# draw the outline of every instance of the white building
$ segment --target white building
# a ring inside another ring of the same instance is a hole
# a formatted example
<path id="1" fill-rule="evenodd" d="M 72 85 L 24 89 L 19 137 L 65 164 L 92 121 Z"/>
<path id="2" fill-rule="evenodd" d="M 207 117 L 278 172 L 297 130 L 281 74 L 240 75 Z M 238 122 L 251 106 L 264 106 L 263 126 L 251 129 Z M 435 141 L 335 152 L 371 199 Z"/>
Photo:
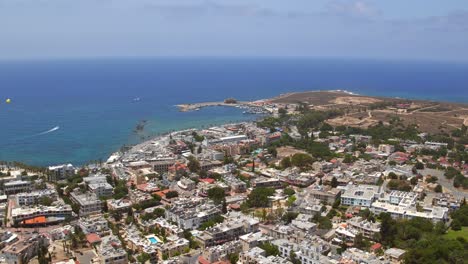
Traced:
<path id="1" fill-rule="evenodd" d="M 0 263 L 15 264 L 22 264 L 29 263 L 29 261 L 37 255 L 37 252 L 40 245 L 44 245 L 47 246 L 47 240 L 40 236 L 36 236 L 28 239 L 22 239 L 2 249 L 1 254 L 3 261 Z"/>
<path id="2" fill-rule="evenodd" d="M 56 221 L 63 221 L 68 217 L 72 215 L 72 210 L 71 205 L 65 204 L 58 206 L 40 206 L 24 208 L 21 207 L 13 208 L 11 212 L 11 217 L 13 224 L 21 224 L 21 222 L 26 220 L 33 219 L 37 217 L 44 216 L 47 218 L 52 218 L 49 220 Z"/>
<path id="3" fill-rule="evenodd" d="M 381 224 L 377 222 L 373 223 L 360 217 L 354 217 L 347 221 L 347 223 L 348 227 L 356 230 L 360 233 L 365 237 L 372 239 L 373 239 L 376 234 L 380 233 Z"/>
<path id="4" fill-rule="evenodd" d="M 310 221 L 313 217 L 313 215 L 304 214 L 300 214 L 295 218 L 297 219 L 292 220 L 291 225 L 296 228 L 304 232 L 308 233 L 312 233 L 316 231 L 317 229 L 317 224 L 314 223 Z"/>
<path id="5" fill-rule="evenodd" d="M 202 248 L 210 247 L 228 242 L 237 239 L 241 236 L 245 234 L 258 231 L 259 223 L 257 219 L 237 213 L 231 213 L 227 215 L 227 219 L 222 223 L 216 225 L 204 231 L 196 236 L 196 240 Z"/>
<path id="6" fill-rule="evenodd" d="M 228 260 L 228 255 L 231 254 L 236 254 L 242 252 L 242 247 L 240 242 L 238 241 L 232 241 L 225 244 L 207 248 L 203 251 L 202 257 L 207 261 L 210 263 L 212 263 L 223 260 Z"/>
<path id="7" fill-rule="evenodd" d="M 29 192 L 20 193 L 16 194 L 16 198 L 17 204 L 22 206 L 25 205 L 32 205 L 38 203 L 41 198 L 45 197 L 49 197 L 52 201 L 56 200 L 57 194 L 55 190 L 56 189 L 46 189 L 44 190 L 40 190 Z"/>
<path id="8" fill-rule="evenodd" d="M 393 145 L 385 144 L 380 144 L 378 148 L 378 151 L 386 154 L 390 154 L 394 152 L 395 151 L 395 147 Z"/>
<path id="9" fill-rule="evenodd" d="M 310 241 L 305 240 L 300 243 L 295 243 L 287 240 L 282 239 L 276 240 L 271 243 L 277 246 L 280 252 L 280 256 L 284 258 L 290 258 L 291 252 L 295 253 L 297 259 L 303 264 L 318 264 L 329 263 L 328 258 L 322 255 L 325 245 L 320 243 L 316 244 Z"/>
<path id="10" fill-rule="evenodd" d="M 384 202 L 377 201 L 372 204 L 370 209 L 373 213 L 378 214 L 384 212 L 389 213 L 392 217 L 396 219 L 411 219 L 417 217 L 428 219 L 434 222 L 442 221 L 444 222 L 448 220 L 448 208 L 438 207 L 437 206 L 424 208 L 422 211 L 418 211 L 416 207 L 409 207 L 397 205 L 392 204 Z"/>
<path id="11" fill-rule="evenodd" d="M 172 203 L 172 207 L 166 210 L 166 219 L 175 222 L 180 228 L 187 229 L 195 229 L 199 227 L 203 222 L 210 220 L 221 213 L 219 206 L 215 206 L 212 202 L 207 202 L 199 205 L 199 202 L 190 200 L 180 200 L 180 199 Z"/>
<path id="12" fill-rule="evenodd" d="M 448 143 L 433 142 L 427 141 L 424 144 L 424 146 L 427 148 L 438 150 L 436 149 L 443 148 L 447 148 L 448 144 Z"/>
<path id="13" fill-rule="evenodd" d="M 86 184 L 99 183 L 107 183 L 107 176 L 103 174 L 94 174 L 87 177 L 84 177 L 83 180 Z"/>
<path id="14" fill-rule="evenodd" d="M 86 216 L 91 214 L 100 213 L 102 209 L 102 204 L 103 202 L 98 198 L 96 194 L 92 193 L 82 193 L 75 191 L 71 193 L 71 198 L 74 203 L 78 204 L 80 208 L 79 211 L 79 215 L 82 216 Z"/>
<path id="15" fill-rule="evenodd" d="M 125 211 L 129 209 L 132 205 L 132 202 L 128 199 L 126 199 L 122 198 L 124 199 L 119 199 L 117 200 L 113 199 L 109 199 L 105 202 L 107 202 L 108 209 L 112 211 Z"/>
<path id="16" fill-rule="evenodd" d="M 56 181 L 65 179 L 70 176 L 71 176 L 75 173 L 75 169 L 73 165 L 71 164 L 61 164 L 63 165 L 51 166 L 48 169 L 50 173 L 49 178 L 50 181 Z"/>
<path id="17" fill-rule="evenodd" d="M 256 247 L 261 243 L 270 240 L 269 237 L 265 236 L 262 232 L 258 231 L 260 232 L 250 233 L 246 234 L 239 237 L 240 242 L 242 247 L 242 251 L 247 251 L 251 249 L 252 248 Z"/>
<path id="18" fill-rule="evenodd" d="M 341 197 L 341 203 L 342 205 L 370 207 L 373 201 L 375 201 L 381 194 L 380 187 L 372 185 L 347 185 L 345 190 Z"/>
<path id="19" fill-rule="evenodd" d="M 238 263 L 245 264 L 291 264 L 293 263 L 288 260 L 280 256 L 270 256 L 266 257 L 266 251 L 258 247 L 254 247 L 248 251 L 245 251 L 240 254 Z"/>
<path id="20" fill-rule="evenodd" d="M 388 196 L 388 202 L 391 204 L 403 206 L 409 207 L 407 206 L 415 206 L 418 196 L 418 194 L 413 192 L 395 191 L 391 191 L 391 192 Z"/>
<path id="21" fill-rule="evenodd" d="M 102 238 L 101 243 L 98 247 L 97 250 L 99 258 L 101 264 L 128 264 L 127 254 L 125 250 L 124 250 L 120 241 L 115 235 L 111 235 Z"/>
<path id="22" fill-rule="evenodd" d="M 4 190 L 5 194 L 14 194 L 24 192 L 29 192 L 31 189 L 31 183 L 30 181 L 16 180 L 17 181 L 12 181 L 4 183 Z"/>
<path id="23" fill-rule="evenodd" d="M 88 189 L 99 197 L 105 197 L 112 196 L 113 192 L 113 186 L 106 182 L 104 183 L 94 183 L 88 184 Z"/>
<path id="24" fill-rule="evenodd" d="M 109 231 L 108 223 L 106 219 L 101 216 L 97 216 L 93 217 L 83 217 L 79 218 L 78 223 L 78 225 L 85 234 L 94 233 L 101 234 Z"/>

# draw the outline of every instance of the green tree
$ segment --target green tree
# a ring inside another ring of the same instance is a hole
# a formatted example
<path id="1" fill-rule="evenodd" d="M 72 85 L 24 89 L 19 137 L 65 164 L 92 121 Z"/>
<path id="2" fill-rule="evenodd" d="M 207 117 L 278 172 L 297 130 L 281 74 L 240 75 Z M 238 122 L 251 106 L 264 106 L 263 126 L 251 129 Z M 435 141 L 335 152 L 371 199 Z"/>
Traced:
<path id="1" fill-rule="evenodd" d="M 284 194 L 288 196 L 294 195 L 295 193 L 295 191 L 291 188 L 285 188 L 284 190 Z"/>
<path id="2" fill-rule="evenodd" d="M 239 259 L 239 254 L 235 253 L 229 253 L 227 256 L 229 260 L 230 263 L 233 264 L 237 264 L 237 263 Z"/>
<path id="3" fill-rule="evenodd" d="M 278 111 L 278 115 L 279 113 L 280 118 L 282 118 L 286 117 L 287 113 L 287 110 L 283 108 L 279 108 Z"/>
<path id="4" fill-rule="evenodd" d="M 290 157 L 286 157 L 282 159 L 280 163 L 280 166 L 284 169 L 288 168 L 292 166 L 291 159 Z"/>
<path id="5" fill-rule="evenodd" d="M 290 207 L 294 205 L 294 203 L 296 200 L 297 199 L 295 195 L 291 195 L 293 196 L 289 196 L 287 200 L 287 205 Z"/>
<path id="6" fill-rule="evenodd" d="M 290 253 L 289 257 L 290 261 L 294 264 L 301 264 L 301 260 L 297 258 L 297 256 L 293 250 L 291 250 Z"/>
<path id="7" fill-rule="evenodd" d="M 209 198 L 215 202 L 215 204 L 221 204 L 225 198 L 226 195 L 224 189 L 220 187 L 212 187 L 214 188 L 210 188 L 207 192 L 208 198 Z"/>
<path id="8" fill-rule="evenodd" d="M 173 198 L 178 197 L 178 192 L 176 191 L 170 191 L 166 193 L 165 197 L 168 199 L 169 199 Z"/>
<path id="9" fill-rule="evenodd" d="M 441 221 L 437 223 L 434 228 L 434 232 L 438 235 L 442 235 L 446 233 L 447 231 L 447 227 L 444 222 Z"/>
<path id="10" fill-rule="evenodd" d="M 326 217 L 321 217 L 320 215 L 319 219 L 318 224 L 319 222 L 318 227 L 320 229 L 325 229 L 327 230 L 332 228 L 333 226 L 330 220 Z"/>
<path id="11" fill-rule="evenodd" d="M 365 240 L 364 242 L 364 238 L 362 234 L 363 233 L 359 233 L 355 236 L 354 241 L 354 247 L 361 249 L 365 249 L 366 245 Z"/>
<path id="12" fill-rule="evenodd" d="M 260 248 L 264 250 L 265 250 L 266 256 L 276 256 L 280 255 L 280 254 L 279 250 L 277 246 L 269 242 L 267 242 L 259 245 Z"/>
<path id="13" fill-rule="evenodd" d="M 420 162 L 418 162 L 415 164 L 415 168 L 418 170 L 423 170 L 424 168 L 424 164 Z"/>
<path id="14" fill-rule="evenodd" d="M 343 164 L 344 163 L 348 164 L 354 162 L 354 157 L 352 155 L 348 154 L 346 154 L 343 160 Z"/>
<path id="15" fill-rule="evenodd" d="M 393 172 L 390 172 L 387 176 L 387 178 L 392 179 L 398 179 L 398 175 Z"/>
<path id="16" fill-rule="evenodd" d="M 38 201 L 38 203 L 41 205 L 47 206 L 50 206 L 53 202 L 52 198 L 47 196 L 45 196 L 41 197 Z"/>
<path id="17" fill-rule="evenodd" d="M 269 201 L 268 197 L 273 195 L 275 191 L 275 190 L 271 188 L 267 188 L 261 187 L 259 188 L 255 188 L 248 196 L 248 198 L 246 202 L 249 207 L 266 207 L 269 205 Z"/>
<path id="18" fill-rule="evenodd" d="M 453 230 L 457 231 L 461 230 L 462 226 L 459 220 L 458 219 L 454 219 L 451 224 L 452 231 Z"/>
<path id="19" fill-rule="evenodd" d="M 150 255 L 144 252 L 142 253 L 137 257 L 137 261 L 140 263 L 144 264 L 146 261 L 150 260 Z"/>
<path id="20" fill-rule="evenodd" d="M 392 219 L 390 214 L 388 213 L 382 213 L 378 216 L 381 220 L 381 228 L 380 232 L 382 240 L 383 243 L 388 246 L 393 246 L 393 242 L 396 234 L 397 232 L 396 221 Z"/>
<path id="21" fill-rule="evenodd" d="M 282 220 L 287 224 L 289 224 L 293 221 L 292 220 L 296 219 L 299 214 L 300 213 L 294 212 L 287 212 L 282 216 Z"/>
<path id="22" fill-rule="evenodd" d="M 201 169 L 199 161 L 193 156 L 189 156 L 188 159 L 189 161 L 187 166 L 191 172 L 199 172 Z"/>
<path id="23" fill-rule="evenodd" d="M 338 179 L 337 181 L 336 177 L 333 177 L 331 181 L 331 187 L 336 188 L 338 185 Z"/>
<path id="24" fill-rule="evenodd" d="M 302 153 L 295 153 L 291 158 L 291 163 L 292 165 L 297 167 L 304 168 L 311 166 L 314 161 L 315 161 L 310 155 Z"/>

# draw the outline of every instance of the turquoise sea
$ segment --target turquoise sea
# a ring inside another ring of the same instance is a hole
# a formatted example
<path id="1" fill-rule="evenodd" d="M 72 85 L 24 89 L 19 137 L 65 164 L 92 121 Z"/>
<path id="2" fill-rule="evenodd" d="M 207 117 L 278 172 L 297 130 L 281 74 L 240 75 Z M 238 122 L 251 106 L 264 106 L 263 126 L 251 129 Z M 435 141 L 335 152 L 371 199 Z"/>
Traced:
<path id="1" fill-rule="evenodd" d="M 243 115 L 240 109 L 233 108 L 206 108 L 196 112 L 180 113 L 174 105 L 183 103 L 222 100 L 230 96 L 244 100 L 268 98 L 282 93 L 294 91 L 342 89 L 361 94 L 390 96 L 462 102 L 468 102 L 468 64 L 440 62 L 410 62 L 326 59 L 258 58 L 154 58 L 150 59 L 103 59 L 69 60 L 0 61 L 0 160 L 16 160 L 38 165 L 45 165 L 69 162 L 83 164 L 90 160 L 105 159 L 124 144 L 134 144 L 146 137 L 179 129 L 208 126 L 221 123 L 256 119 L 251 115 Z M 148 121 L 143 133 L 136 134 L 132 131 L 141 119 Z M 12 98 L 12 103 L 7 105 L 3 102 L 7 98 Z M 136 97 L 142 98 L 139 102 L 133 102 Z"/>

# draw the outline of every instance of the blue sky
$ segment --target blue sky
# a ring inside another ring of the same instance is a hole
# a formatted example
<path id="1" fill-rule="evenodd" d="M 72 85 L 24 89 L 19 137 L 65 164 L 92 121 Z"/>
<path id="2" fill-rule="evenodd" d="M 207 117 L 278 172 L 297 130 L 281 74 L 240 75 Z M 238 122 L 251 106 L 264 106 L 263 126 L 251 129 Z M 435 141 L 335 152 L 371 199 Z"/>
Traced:
<path id="1" fill-rule="evenodd" d="M 0 59 L 21 59 L 87 57 L 205 56 L 294 56 L 401 59 L 448 60 L 468 61 L 468 0 L 245 0 L 0 0 Z"/>

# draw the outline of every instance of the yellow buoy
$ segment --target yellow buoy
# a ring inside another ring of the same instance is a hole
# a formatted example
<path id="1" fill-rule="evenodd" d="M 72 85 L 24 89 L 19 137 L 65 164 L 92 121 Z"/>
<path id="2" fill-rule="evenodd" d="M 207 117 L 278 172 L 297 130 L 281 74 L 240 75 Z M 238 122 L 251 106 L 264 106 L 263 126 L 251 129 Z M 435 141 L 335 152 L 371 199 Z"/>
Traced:
<path id="1" fill-rule="evenodd" d="M 6 99 L 6 103 L 8 104 L 11 103 L 11 99 L 7 98 L 9 99 Z"/>

